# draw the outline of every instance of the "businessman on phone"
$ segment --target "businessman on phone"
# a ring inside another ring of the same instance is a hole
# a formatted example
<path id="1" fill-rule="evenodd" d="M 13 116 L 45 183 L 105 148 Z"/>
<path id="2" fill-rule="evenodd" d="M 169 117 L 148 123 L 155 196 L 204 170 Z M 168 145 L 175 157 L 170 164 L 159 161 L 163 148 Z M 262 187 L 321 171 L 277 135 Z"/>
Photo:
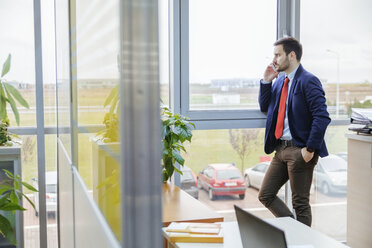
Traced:
<path id="1" fill-rule="evenodd" d="M 300 62 L 302 54 L 302 46 L 295 38 L 289 37 L 278 40 L 274 44 L 274 56 L 272 64 L 268 65 L 260 84 L 259 100 L 260 110 L 267 113 L 264 150 L 268 154 L 276 151 L 265 177 L 259 193 L 259 199 L 276 217 L 288 216 L 295 217 L 283 201 L 277 197 L 278 190 L 289 180 L 292 193 L 292 202 L 296 215 L 297 220 L 311 227 L 312 216 L 309 201 L 309 194 L 312 181 L 314 167 L 317 163 L 319 156 L 323 157 L 328 155 L 324 137 L 326 129 L 331 120 L 327 111 L 325 93 L 318 78 L 304 69 Z"/>

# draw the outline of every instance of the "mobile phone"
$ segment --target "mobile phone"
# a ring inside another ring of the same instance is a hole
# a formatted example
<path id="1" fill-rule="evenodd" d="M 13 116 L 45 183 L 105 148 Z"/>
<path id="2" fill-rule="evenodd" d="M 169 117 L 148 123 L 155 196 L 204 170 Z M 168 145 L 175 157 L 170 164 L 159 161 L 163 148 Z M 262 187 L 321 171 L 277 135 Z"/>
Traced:
<path id="1" fill-rule="evenodd" d="M 276 72 L 277 72 L 276 68 L 273 63 L 272 65 L 271 63 L 271 66 L 275 73 Z"/>

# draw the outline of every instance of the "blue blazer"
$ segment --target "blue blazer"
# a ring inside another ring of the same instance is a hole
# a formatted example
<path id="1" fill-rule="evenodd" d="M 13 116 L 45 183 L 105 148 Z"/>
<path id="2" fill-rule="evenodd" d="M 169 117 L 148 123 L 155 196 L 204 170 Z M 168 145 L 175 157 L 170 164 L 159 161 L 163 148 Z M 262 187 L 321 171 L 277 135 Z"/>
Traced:
<path id="1" fill-rule="evenodd" d="M 327 156 L 328 153 L 324 139 L 326 129 L 331 120 L 327 111 L 325 94 L 320 81 L 317 77 L 306 71 L 301 64 L 297 70 L 291 85 L 288 101 L 288 118 L 289 128 L 295 145 L 299 147 L 311 147 L 322 157 Z M 261 112 L 267 112 L 267 116 L 265 136 L 265 151 L 268 155 L 274 151 L 279 141 L 275 137 L 275 130 L 278 112 L 279 102 L 282 87 L 285 79 L 285 75 L 281 75 L 277 79 L 274 84 L 260 84 L 259 101 Z"/>

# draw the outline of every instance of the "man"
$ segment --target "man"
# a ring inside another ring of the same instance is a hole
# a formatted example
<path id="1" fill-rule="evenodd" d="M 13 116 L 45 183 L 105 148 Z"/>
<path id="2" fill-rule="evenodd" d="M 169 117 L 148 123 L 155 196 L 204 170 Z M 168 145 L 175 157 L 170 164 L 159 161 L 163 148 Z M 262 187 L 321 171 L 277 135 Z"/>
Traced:
<path id="1" fill-rule="evenodd" d="M 311 227 L 311 210 L 309 202 L 309 195 L 314 169 L 319 157 L 327 156 L 328 154 L 324 139 L 325 132 L 330 120 L 326 104 L 325 94 L 318 78 L 304 69 L 300 63 L 302 52 L 302 45 L 294 38 L 290 37 L 278 40 L 274 44 L 274 57 L 272 63 L 266 69 L 260 84 L 259 101 L 261 112 L 267 112 L 267 117 L 265 137 L 265 151 L 268 155 L 275 150 L 276 152 L 263 181 L 259 194 L 259 200 L 277 217 L 287 216 L 294 217 L 292 213 L 283 201 L 276 196 L 279 190 L 289 179 L 292 192 L 292 201 L 297 220 Z M 275 84 L 271 82 L 277 77 Z M 278 77 L 280 71 L 284 73 Z"/>

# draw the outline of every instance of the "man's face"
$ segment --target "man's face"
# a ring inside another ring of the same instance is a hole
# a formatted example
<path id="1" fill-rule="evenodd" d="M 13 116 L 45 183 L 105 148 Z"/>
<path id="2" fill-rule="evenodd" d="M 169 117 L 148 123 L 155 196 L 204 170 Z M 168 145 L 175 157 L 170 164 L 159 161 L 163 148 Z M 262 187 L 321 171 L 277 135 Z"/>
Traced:
<path id="1" fill-rule="evenodd" d="M 283 45 L 278 45 L 274 47 L 274 54 L 273 63 L 277 71 L 280 72 L 284 71 L 289 68 L 290 64 L 289 57 L 289 55 L 287 56 L 283 48 Z"/>

